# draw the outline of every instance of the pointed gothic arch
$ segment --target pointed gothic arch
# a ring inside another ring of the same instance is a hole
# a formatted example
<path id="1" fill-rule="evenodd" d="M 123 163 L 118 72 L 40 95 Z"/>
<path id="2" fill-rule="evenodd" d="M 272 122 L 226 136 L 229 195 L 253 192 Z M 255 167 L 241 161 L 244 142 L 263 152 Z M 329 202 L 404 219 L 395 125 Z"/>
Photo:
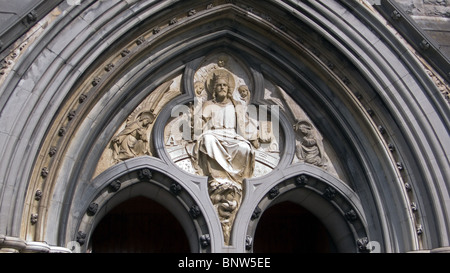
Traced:
<path id="1" fill-rule="evenodd" d="M 209 251 L 246 251 L 245 244 L 253 211 L 271 188 L 290 179 L 302 169 L 323 183 L 332 183 L 334 187 L 351 189 L 347 197 L 358 199 L 358 211 L 368 239 L 378 241 L 385 252 L 400 252 L 449 246 L 448 208 L 441 205 L 448 202 L 448 162 L 444 143 L 448 140 L 449 108 L 420 62 L 404 42 L 394 37 L 390 29 L 375 13 L 363 5 L 345 6 L 337 1 L 315 2 L 273 1 L 260 5 L 258 1 L 220 1 L 212 3 L 201 3 L 193 1 L 146 1 L 132 2 L 84 1 L 81 5 L 68 7 L 63 2 L 57 9 L 65 14 L 49 16 L 49 27 L 24 51 L 15 68 L 3 81 L 3 92 L 2 101 L 5 147 L 2 165 L 4 186 L 0 213 L 11 216 L 0 228 L 26 240 L 45 241 L 62 247 L 75 238 L 87 207 L 110 180 L 106 179 L 99 184 L 94 176 L 97 164 L 111 138 L 131 113 L 142 101 L 165 83 L 181 75 L 182 94 L 174 98 L 169 105 L 185 104 L 193 93 L 192 77 L 205 56 L 219 52 L 227 52 L 241 59 L 253 76 L 256 94 L 263 96 L 266 80 L 279 86 L 307 113 L 334 151 L 333 158 L 341 167 L 342 180 L 331 178 L 328 174 L 306 165 L 291 165 L 295 147 L 294 137 L 286 131 L 287 141 L 279 166 L 273 172 L 254 181 L 247 180 L 248 189 L 253 187 L 257 195 L 245 194 L 243 204 L 250 204 L 253 208 L 238 212 L 235 228 L 245 233 L 234 232 L 232 249 L 222 245 L 220 224 L 216 221 L 205 188 L 198 187 L 197 192 L 189 182 L 196 179 L 176 168 L 164 152 L 163 141 L 154 134 L 152 140 L 157 158 L 145 156 L 125 161 L 106 170 L 99 177 L 135 170 L 135 166 L 160 167 L 160 171 L 173 179 L 182 180 L 191 191 L 189 198 L 204 206 L 200 209 L 207 217 L 201 232 L 197 231 L 197 249 L 191 241 L 193 251 L 202 251 L 200 237 L 207 231 L 211 238 Z M 170 113 L 167 107 L 161 111 L 154 124 L 153 132 L 161 132 Z M 80 198 L 88 189 L 94 196 Z M 361 235 L 352 242 L 355 250 Z M 5 189 L 15 188 L 10 196 Z M 14 181 L 25 181 L 14 187 Z M 289 126 L 286 121 L 283 127 L 287 131 Z"/>

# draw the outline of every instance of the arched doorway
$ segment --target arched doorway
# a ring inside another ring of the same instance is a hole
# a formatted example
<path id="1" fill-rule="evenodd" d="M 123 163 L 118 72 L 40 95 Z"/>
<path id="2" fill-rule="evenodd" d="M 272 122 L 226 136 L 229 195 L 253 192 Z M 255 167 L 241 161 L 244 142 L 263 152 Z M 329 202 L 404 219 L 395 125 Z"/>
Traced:
<path id="1" fill-rule="evenodd" d="M 150 199 L 140 196 L 128 200 L 120 204 L 109 212 L 100 222 L 93 233 L 91 246 L 92 252 L 103 253 L 161 253 L 190 252 L 188 240 L 182 227 L 175 217 L 164 207 L 158 203 Z"/>
<path id="2" fill-rule="evenodd" d="M 328 253 L 337 251 L 333 242 L 324 225 L 310 212 L 304 208 L 290 201 L 286 201 L 277 204 L 267 209 L 262 216 L 256 229 L 253 249 L 255 253 L 261 253 L 265 252 L 276 253 Z"/>

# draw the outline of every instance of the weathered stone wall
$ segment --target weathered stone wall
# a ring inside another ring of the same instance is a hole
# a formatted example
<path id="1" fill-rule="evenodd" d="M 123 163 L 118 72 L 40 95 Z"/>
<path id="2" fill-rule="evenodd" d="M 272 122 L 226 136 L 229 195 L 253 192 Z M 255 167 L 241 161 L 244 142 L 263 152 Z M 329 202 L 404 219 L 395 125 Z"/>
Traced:
<path id="1" fill-rule="evenodd" d="M 406 13 L 410 15 L 425 32 L 430 37 L 435 40 L 440 47 L 443 53 L 448 57 L 450 57 L 450 0 L 397 0 L 395 1 L 403 8 Z"/>

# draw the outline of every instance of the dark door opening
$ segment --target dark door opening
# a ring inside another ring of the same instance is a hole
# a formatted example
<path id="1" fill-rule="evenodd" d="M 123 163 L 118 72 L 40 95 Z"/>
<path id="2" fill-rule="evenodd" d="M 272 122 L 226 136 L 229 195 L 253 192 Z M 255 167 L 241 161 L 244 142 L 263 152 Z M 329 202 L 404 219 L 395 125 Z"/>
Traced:
<path id="1" fill-rule="evenodd" d="M 103 253 L 183 253 L 190 252 L 189 243 L 184 231 L 182 227 L 175 217 L 165 207 L 154 201 L 144 197 L 135 197 L 120 204 L 109 212 L 101 221 L 96 228 L 92 236 L 91 245 L 92 252 Z"/>
<path id="2" fill-rule="evenodd" d="M 323 224 L 310 212 L 297 204 L 287 201 L 275 205 L 269 208 L 263 213 L 256 229 L 253 249 L 254 253 L 325 253 L 336 252 L 336 248 L 327 231 Z"/>

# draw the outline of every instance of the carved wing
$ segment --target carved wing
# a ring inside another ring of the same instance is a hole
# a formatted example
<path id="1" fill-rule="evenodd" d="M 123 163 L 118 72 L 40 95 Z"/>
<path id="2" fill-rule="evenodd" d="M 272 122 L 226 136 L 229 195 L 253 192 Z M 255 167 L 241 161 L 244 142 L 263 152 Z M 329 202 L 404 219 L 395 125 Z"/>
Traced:
<path id="1" fill-rule="evenodd" d="M 159 111 L 160 111 L 161 105 L 165 105 L 165 103 L 160 103 L 162 99 L 164 94 L 168 91 L 170 87 L 174 80 L 171 80 L 164 83 L 157 88 L 133 111 L 127 119 L 127 124 L 131 123 L 137 120 L 143 112 L 150 112 L 154 119 Z"/>

